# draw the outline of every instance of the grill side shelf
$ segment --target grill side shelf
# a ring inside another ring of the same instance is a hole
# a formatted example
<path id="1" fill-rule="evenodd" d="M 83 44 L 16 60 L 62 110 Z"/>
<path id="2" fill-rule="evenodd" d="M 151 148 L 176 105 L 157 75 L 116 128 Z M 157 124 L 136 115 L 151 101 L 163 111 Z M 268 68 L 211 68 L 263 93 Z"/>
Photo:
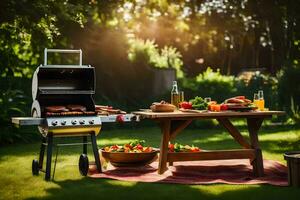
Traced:
<path id="1" fill-rule="evenodd" d="M 12 119 L 12 123 L 16 125 L 22 126 L 39 125 L 45 124 L 45 118 L 41 118 L 29 117 L 13 117 Z"/>
<path id="2" fill-rule="evenodd" d="M 112 115 L 107 115 L 109 116 L 102 115 L 98 115 L 98 116 L 101 120 L 102 123 L 109 123 L 118 122 L 117 120 L 117 116 L 120 114 L 114 114 Z M 137 117 L 133 114 L 126 114 L 122 115 L 123 117 L 123 122 L 139 121 L 135 118 Z"/>

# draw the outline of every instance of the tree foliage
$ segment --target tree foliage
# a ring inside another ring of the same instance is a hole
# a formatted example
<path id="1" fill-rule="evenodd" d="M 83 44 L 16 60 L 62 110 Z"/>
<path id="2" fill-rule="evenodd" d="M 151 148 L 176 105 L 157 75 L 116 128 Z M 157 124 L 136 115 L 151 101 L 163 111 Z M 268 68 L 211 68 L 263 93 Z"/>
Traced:
<path id="1" fill-rule="evenodd" d="M 30 84 L 18 84 L 18 80 L 29 79 L 33 71 L 42 61 L 42 53 L 44 48 L 82 48 L 84 53 L 84 63 L 94 66 L 97 72 L 97 86 L 98 94 L 97 99 L 104 103 L 111 102 L 116 102 L 125 106 L 132 105 L 138 105 L 139 100 L 145 97 L 146 90 L 140 82 L 148 83 L 151 76 L 142 78 L 148 71 L 148 67 L 172 67 L 177 70 L 179 77 L 195 78 L 209 67 L 214 70 L 219 69 L 222 74 L 233 75 L 239 73 L 242 68 L 265 68 L 267 72 L 275 75 L 282 67 L 289 68 L 300 63 L 300 5 L 297 1 L 275 0 L 271 1 L 261 0 L 254 1 L 248 0 L 177 0 L 173 1 L 165 0 L 64 0 L 0 0 L 0 68 L 1 86 L 0 101 L 4 103 L 5 95 L 17 89 L 25 91 L 23 95 L 29 97 Z M 131 61 L 138 56 L 144 56 L 145 65 L 140 65 Z M 1 109 L 6 109 L 5 105 L 1 103 Z M 130 41 L 139 41 L 135 45 Z"/>

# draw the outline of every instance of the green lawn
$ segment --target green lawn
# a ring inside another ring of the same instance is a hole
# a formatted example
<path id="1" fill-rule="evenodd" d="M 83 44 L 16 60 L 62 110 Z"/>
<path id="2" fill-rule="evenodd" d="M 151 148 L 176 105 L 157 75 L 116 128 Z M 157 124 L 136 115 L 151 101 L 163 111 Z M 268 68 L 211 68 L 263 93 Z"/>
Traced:
<path id="1" fill-rule="evenodd" d="M 89 199 L 93 198 L 98 199 L 122 199 L 126 198 L 139 199 L 241 199 L 299 199 L 300 195 L 300 189 L 288 187 L 280 187 L 265 185 L 229 185 L 221 184 L 192 186 L 188 185 L 149 183 L 125 182 L 119 181 L 87 178 L 79 175 L 77 164 L 82 147 L 66 147 L 60 150 L 55 178 L 54 182 L 45 182 L 42 174 L 34 178 L 31 174 L 31 162 L 33 158 L 37 158 L 39 146 L 39 142 L 34 142 L 30 144 L 21 144 L 6 146 L 0 148 L 0 199 Z M 283 152 L 294 150 L 300 150 L 300 128 L 290 127 L 265 127 L 260 134 L 260 139 L 263 152 L 264 158 L 277 160 L 284 163 Z M 222 149 L 239 147 L 224 130 L 215 128 L 207 130 L 186 130 L 175 140 L 181 143 L 194 144 L 202 148 L 209 149 Z M 114 144 L 116 143 L 121 144 L 129 141 L 133 138 L 138 138 L 145 139 L 149 145 L 158 146 L 160 139 L 160 131 L 156 128 L 138 128 L 135 130 L 121 129 L 115 130 L 104 130 L 98 137 L 98 144 L 101 146 Z M 246 130 L 241 128 L 243 134 L 246 134 Z M 91 152 L 89 152 L 90 160 L 92 159 Z"/>

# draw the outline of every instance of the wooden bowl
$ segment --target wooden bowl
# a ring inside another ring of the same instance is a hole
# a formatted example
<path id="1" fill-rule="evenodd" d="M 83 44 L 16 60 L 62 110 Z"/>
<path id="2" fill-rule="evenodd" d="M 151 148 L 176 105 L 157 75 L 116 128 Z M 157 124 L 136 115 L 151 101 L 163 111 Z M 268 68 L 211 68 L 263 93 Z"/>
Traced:
<path id="1" fill-rule="evenodd" d="M 100 149 L 101 154 L 104 159 L 110 162 L 113 166 L 118 167 L 125 167 L 140 166 L 144 166 L 151 163 L 155 160 L 157 159 L 157 153 L 160 151 L 157 149 L 153 149 L 153 151 L 151 152 L 134 153 L 114 152 L 107 152 L 102 149 Z"/>
<path id="2" fill-rule="evenodd" d="M 150 105 L 150 109 L 153 111 L 151 112 L 174 112 L 176 108 L 177 107 L 171 104 L 155 104 L 151 106 Z"/>

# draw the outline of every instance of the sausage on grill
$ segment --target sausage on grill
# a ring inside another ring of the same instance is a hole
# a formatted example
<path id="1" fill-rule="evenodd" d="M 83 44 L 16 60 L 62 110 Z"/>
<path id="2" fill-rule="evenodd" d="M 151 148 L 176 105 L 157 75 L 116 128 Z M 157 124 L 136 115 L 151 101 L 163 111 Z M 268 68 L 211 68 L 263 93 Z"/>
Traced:
<path id="1" fill-rule="evenodd" d="M 85 112 L 86 111 L 86 107 L 81 105 L 67 105 L 67 108 L 71 111 Z"/>
<path id="2" fill-rule="evenodd" d="M 69 110 L 64 106 L 49 106 L 45 107 L 46 112 L 57 113 L 64 112 L 68 112 Z"/>

